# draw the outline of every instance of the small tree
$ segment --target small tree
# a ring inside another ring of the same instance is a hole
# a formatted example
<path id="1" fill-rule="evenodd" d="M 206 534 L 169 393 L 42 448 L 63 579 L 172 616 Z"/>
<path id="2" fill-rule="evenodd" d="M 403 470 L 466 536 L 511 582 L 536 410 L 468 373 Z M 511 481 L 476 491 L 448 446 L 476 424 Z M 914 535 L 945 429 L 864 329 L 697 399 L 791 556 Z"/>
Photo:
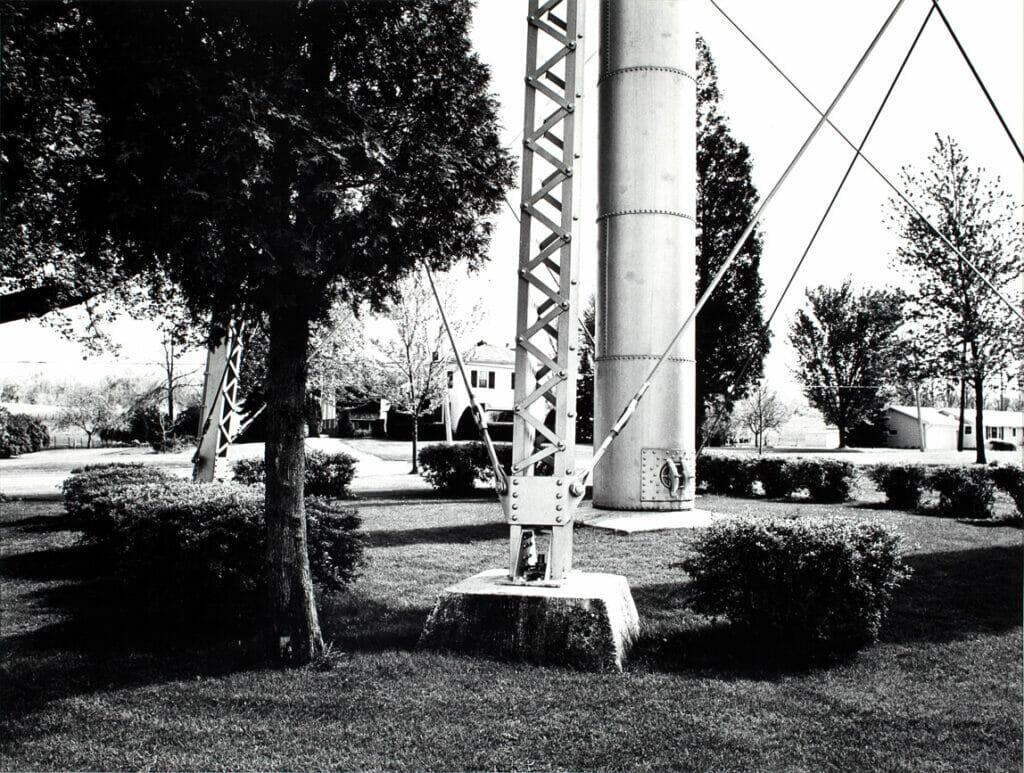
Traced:
<path id="1" fill-rule="evenodd" d="M 125 399 L 123 387 L 109 381 L 97 386 L 77 386 L 67 391 L 63 398 L 63 404 L 57 418 L 57 426 L 61 428 L 73 427 L 83 430 L 87 436 L 87 447 L 92 448 L 93 436 L 104 430 L 117 430 L 126 428 L 128 423 L 127 409 L 129 401 Z"/>
<path id="2" fill-rule="evenodd" d="M 894 377 L 895 370 L 903 355 L 897 332 L 903 323 L 904 296 L 898 291 L 872 290 L 860 295 L 855 294 L 848 279 L 838 289 L 821 286 L 806 292 L 810 308 L 799 310 L 792 324 L 789 339 L 797 353 L 799 365 L 797 373 L 809 402 L 821 411 L 827 420 L 838 427 L 840 446 L 846 446 L 850 430 L 882 407 L 886 397 L 886 386 Z"/>
<path id="3" fill-rule="evenodd" d="M 596 353 L 595 349 L 596 317 L 595 297 L 591 295 L 587 305 L 582 311 L 578 341 L 579 362 L 578 367 L 576 398 L 576 441 L 582 443 L 594 443 L 593 431 L 594 411 L 594 389 L 595 375 L 594 364 Z"/>
<path id="4" fill-rule="evenodd" d="M 973 388 L 975 410 L 976 462 L 985 463 L 983 415 L 985 381 L 1021 359 L 1022 325 L 971 269 L 962 263 L 921 219 L 901 202 L 893 201 L 893 226 L 904 241 L 896 253 L 900 263 L 916 283 L 912 315 L 920 322 L 923 347 L 932 352 L 943 364 L 944 369 L 961 377 L 960 403 L 962 439 L 966 384 Z M 1023 265 L 1019 201 L 1002 188 L 999 179 L 988 180 L 983 170 L 972 167 L 956 140 L 936 136 L 936 146 L 924 173 L 905 168 L 901 175 L 910 200 L 977 269 L 1020 308 Z"/>
<path id="5" fill-rule="evenodd" d="M 776 393 L 768 388 L 766 384 L 762 379 L 751 394 L 738 404 L 735 410 L 736 419 L 753 433 L 758 453 L 762 452 L 766 433 L 781 426 L 789 417 L 790 413 L 788 409 L 778 398 Z"/>
<path id="6" fill-rule="evenodd" d="M 401 284 L 399 297 L 387 306 L 387 317 L 394 329 L 393 335 L 380 344 L 385 364 L 382 390 L 394 407 L 412 416 L 412 474 L 418 473 L 419 420 L 435 409 L 444 395 L 447 366 L 450 347 L 441 316 L 429 285 L 421 274 L 415 274 Z M 457 341 L 461 341 L 463 333 L 478 316 L 476 308 L 469 316 L 455 314 L 455 295 L 450 283 L 436 280 L 440 298 Z"/>

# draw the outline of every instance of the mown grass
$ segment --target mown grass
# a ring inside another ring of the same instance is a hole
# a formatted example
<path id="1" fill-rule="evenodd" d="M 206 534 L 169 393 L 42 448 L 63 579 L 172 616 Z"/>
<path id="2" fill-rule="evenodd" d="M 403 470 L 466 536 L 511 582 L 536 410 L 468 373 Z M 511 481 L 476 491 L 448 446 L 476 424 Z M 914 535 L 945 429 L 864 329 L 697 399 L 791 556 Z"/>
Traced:
<path id="1" fill-rule="evenodd" d="M 678 566 L 694 535 L 684 531 L 619 536 L 591 529 L 576 530 L 576 566 L 627 575 L 642 618 L 642 638 L 625 674 L 600 675 L 418 651 L 415 642 L 438 590 L 504 559 L 505 529 L 496 504 L 484 498 L 457 502 L 430 498 L 361 501 L 370 562 L 351 593 L 321 600 L 323 624 L 335 652 L 324 666 L 282 672 L 264 668 L 241 645 L 183 651 L 137 644 L 130 620 L 112 619 L 97 584 L 94 557 L 67 531 L 57 503 L 7 503 L 2 513 L 2 765 L 4 769 L 86 769 L 747 770 L 1020 770 L 1021 761 L 1021 541 L 1018 527 L 975 525 L 855 505 L 837 507 L 705 497 L 700 504 L 716 511 L 876 517 L 903 531 L 915 574 L 901 591 L 880 642 L 845 663 L 810 669 L 765 660 L 754 642 L 741 641 L 727 629 L 687 614 L 685 577 Z"/>

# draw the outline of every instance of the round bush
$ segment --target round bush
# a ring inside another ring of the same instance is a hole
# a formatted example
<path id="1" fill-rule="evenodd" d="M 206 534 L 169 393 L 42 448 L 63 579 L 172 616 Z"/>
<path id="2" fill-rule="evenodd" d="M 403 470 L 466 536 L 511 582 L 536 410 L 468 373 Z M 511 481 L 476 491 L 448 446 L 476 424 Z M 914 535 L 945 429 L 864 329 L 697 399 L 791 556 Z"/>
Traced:
<path id="1" fill-rule="evenodd" d="M 806 488 L 811 501 L 822 503 L 837 503 L 849 500 L 852 493 L 855 469 L 852 463 L 826 459 L 806 459 L 795 463 L 797 469 L 794 475 L 798 481 L 798 488 Z"/>
<path id="2" fill-rule="evenodd" d="M 49 444 L 50 438 L 48 428 L 35 418 L 22 414 L 12 414 L 7 409 L 0 407 L 0 458 L 7 458 L 25 453 L 30 453 L 42 450 Z"/>
<path id="3" fill-rule="evenodd" d="M 697 459 L 696 466 L 697 484 L 709 493 L 745 497 L 753 497 L 753 485 L 756 479 L 755 465 L 757 461 L 743 457 L 702 454 Z"/>
<path id="4" fill-rule="evenodd" d="M 937 511 L 944 516 L 974 519 L 988 519 L 992 517 L 995 488 L 987 467 L 944 466 L 933 469 L 928 476 L 929 484 L 939 495 Z"/>
<path id="5" fill-rule="evenodd" d="M 105 528 L 98 541 L 104 551 L 106 571 L 115 591 L 111 597 L 143 630 L 166 631 L 237 634 L 255 630 L 262 619 L 266 601 L 264 491 L 262 487 L 225 483 L 195 483 L 185 479 L 167 478 L 158 482 L 116 485 L 92 499 L 92 508 L 100 512 Z M 307 499 L 307 538 L 311 572 L 316 586 L 325 591 L 338 591 L 354 579 L 363 555 L 363 541 L 358 532 L 360 521 L 355 511 L 341 509 L 324 499 Z"/>
<path id="6" fill-rule="evenodd" d="M 896 465 L 892 464 L 881 464 L 870 467 L 867 473 L 878 489 L 884 493 L 889 504 L 902 510 L 914 510 L 919 506 L 928 481 L 927 469 L 921 465 L 911 464 Z"/>
<path id="7" fill-rule="evenodd" d="M 1016 466 L 994 466 L 989 468 L 990 477 L 995 486 L 1008 494 L 1015 504 L 1018 514 L 1024 517 L 1024 468 Z"/>
<path id="8" fill-rule="evenodd" d="M 158 484 L 168 484 L 175 479 L 158 468 L 137 463 L 111 463 L 75 469 L 62 485 L 64 505 L 74 529 L 81 531 L 88 540 L 102 540 L 111 534 L 116 525 L 115 521 L 121 514 L 119 508 L 125 488 Z"/>
<path id="9" fill-rule="evenodd" d="M 714 524 L 698 539 L 693 552 L 682 564 L 691 578 L 689 587 L 691 604 L 698 613 L 726 617 L 760 641 L 796 656 L 820 657 L 848 652 L 876 639 L 895 590 L 910 572 L 903 562 L 899 536 L 880 523 L 867 522 L 854 523 L 836 519 L 742 519 Z"/>
<path id="10" fill-rule="evenodd" d="M 460 495 L 472 492 L 475 488 L 475 483 L 481 472 L 480 461 L 480 452 L 473 443 L 439 443 L 423 447 L 419 452 L 418 459 L 422 477 L 436 489 L 447 494 Z"/>
<path id="11" fill-rule="evenodd" d="M 352 498 L 350 486 L 355 474 L 357 459 L 343 452 L 329 454 L 315 450 L 306 450 L 304 492 L 308 496 L 327 497 L 343 499 Z M 240 459 L 232 465 L 233 481 L 248 485 L 263 484 L 266 480 L 265 460 L 261 458 Z"/>
<path id="12" fill-rule="evenodd" d="M 798 466 L 789 460 L 775 457 L 766 457 L 757 460 L 754 464 L 754 472 L 757 478 L 761 482 L 766 498 L 783 498 L 790 497 L 800 487 L 799 470 Z"/>

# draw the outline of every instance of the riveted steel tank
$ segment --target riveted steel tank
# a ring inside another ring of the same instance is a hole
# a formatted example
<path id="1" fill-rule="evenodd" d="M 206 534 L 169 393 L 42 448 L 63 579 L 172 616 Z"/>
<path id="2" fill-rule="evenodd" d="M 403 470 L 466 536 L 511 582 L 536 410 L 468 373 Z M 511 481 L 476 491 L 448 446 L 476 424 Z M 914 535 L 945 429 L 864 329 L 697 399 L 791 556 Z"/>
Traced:
<path id="1" fill-rule="evenodd" d="M 599 121 L 598 196 L 599 269 L 597 289 L 597 343 L 595 401 L 595 442 L 601 442 L 695 304 L 696 137 L 695 132 L 695 0 L 605 0 L 601 5 L 601 60 L 598 84 Z M 630 422 L 594 471 L 594 503 L 597 507 L 625 510 L 687 510 L 693 507 L 695 420 L 695 346 L 692 326 L 660 369 Z"/>

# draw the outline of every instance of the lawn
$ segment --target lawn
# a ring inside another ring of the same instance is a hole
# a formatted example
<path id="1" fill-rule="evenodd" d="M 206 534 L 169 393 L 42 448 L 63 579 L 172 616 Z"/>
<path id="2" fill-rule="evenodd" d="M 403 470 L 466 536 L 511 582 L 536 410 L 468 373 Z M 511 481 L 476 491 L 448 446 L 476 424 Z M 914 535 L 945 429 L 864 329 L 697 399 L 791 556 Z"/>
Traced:
<path id="1" fill-rule="evenodd" d="M 59 502 L 5 502 L 2 513 L 2 769 L 145 769 L 688 770 L 1020 770 L 1022 757 L 1021 531 L 1010 525 L 983 526 L 893 511 L 865 502 L 838 507 L 706 497 L 699 504 L 721 513 L 769 512 L 879 518 L 904 533 L 915 575 L 901 590 L 880 642 L 848 662 L 809 670 L 774 666 L 728 633 L 687 615 L 685 577 L 677 566 L 695 536 L 689 530 L 624 536 L 591 529 L 576 530 L 576 566 L 627 575 L 642 619 L 642 638 L 625 673 L 600 675 L 415 650 L 417 636 L 438 590 L 504 559 L 505 528 L 497 505 L 485 497 L 460 502 L 419 494 L 399 498 L 368 497 L 357 503 L 369 541 L 369 562 L 352 592 L 321 600 L 322 619 L 334 653 L 322 666 L 284 672 L 263 668 L 240 646 L 175 650 L 131 645 L 131 620 L 111 620 L 92 582 L 97 567 L 63 522 Z"/>

